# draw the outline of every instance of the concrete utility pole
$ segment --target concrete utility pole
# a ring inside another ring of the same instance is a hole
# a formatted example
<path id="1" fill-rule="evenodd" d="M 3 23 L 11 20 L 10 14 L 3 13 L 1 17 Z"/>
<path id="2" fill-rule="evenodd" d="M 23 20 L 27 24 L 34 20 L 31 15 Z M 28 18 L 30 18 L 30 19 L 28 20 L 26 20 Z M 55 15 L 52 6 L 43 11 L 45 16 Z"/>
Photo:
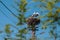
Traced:
<path id="1" fill-rule="evenodd" d="M 32 40 L 36 40 L 35 31 L 32 31 Z"/>
<path id="2" fill-rule="evenodd" d="M 29 27 L 32 32 L 32 36 L 31 40 L 36 40 L 36 38 L 35 34 L 37 29 L 36 26 L 37 25 L 40 23 L 40 19 L 37 18 L 38 15 L 39 17 L 39 13 L 37 11 L 36 13 L 34 12 L 32 16 L 28 18 L 27 19 L 27 25 L 29 26 L 28 29 Z"/>

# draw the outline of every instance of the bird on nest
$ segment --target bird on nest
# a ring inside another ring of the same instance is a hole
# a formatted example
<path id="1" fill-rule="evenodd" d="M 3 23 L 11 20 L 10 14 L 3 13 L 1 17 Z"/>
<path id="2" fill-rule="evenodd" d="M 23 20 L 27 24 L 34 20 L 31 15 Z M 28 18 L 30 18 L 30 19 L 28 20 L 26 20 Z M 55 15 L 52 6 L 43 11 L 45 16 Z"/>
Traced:
<path id="1" fill-rule="evenodd" d="M 40 23 L 40 19 L 36 18 L 40 15 L 39 14 L 38 12 L 34 12 L 32 16 L 26 19 L 26 21 L 28 25 L 38 25 Z"/>

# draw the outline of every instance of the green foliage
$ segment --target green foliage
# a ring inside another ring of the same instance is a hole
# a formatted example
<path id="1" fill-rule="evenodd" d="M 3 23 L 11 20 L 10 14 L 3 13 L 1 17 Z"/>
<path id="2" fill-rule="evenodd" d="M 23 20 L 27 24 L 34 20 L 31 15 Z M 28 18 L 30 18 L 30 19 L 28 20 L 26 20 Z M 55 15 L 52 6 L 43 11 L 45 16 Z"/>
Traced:
<path id="1" fill-rule="evenodd" d="M 26 28 L 19 30 L 19 33 L 24 34 L 28 33 L 27 32 Z"/>
<path id="2" fill-rule="evenodd" d="M 58 14 L 60 12 L 60 8 L 59 7 L 56 11 Z"/>
<path id="3" fill-rule="evenodd" d="M 19 18 L 17 19 L 19 19 L 19 23 L 17 25 L 23 24 L 24 18 L 25 17 L 21 14 L 19 14 Z"/>
<path id="4" fill-rule="evenodd" d="M 25 35 L 26 35 L 28 31 L 27 32 L 26 28 L 24 28 L 18 31 L 18 34 L 15 35 L 18 37 L 20 37 L 21 40 L 23 40 L 23 38 L 26 39 Z"/>
<path id="5" fill-rule="evenodd" d="M 9 34 L 11 33 L 10 26 L 8 23 L 5 27 L 5 31 L 8 35 Z"/>
<path id="6" fill-rule="evenodd" d="M 48 10 L 52 10 L 54 6 L 55 2 L 48 2 L 46 7 Z"/>
<path id="7" fill-rule="evenodd" d="M 60 0 L 56 0 L 55 2 L 60 2 Z"/>
<path id="8" fill-rule="evenodd" d="M 52 36 L 55 36 L 53 37 L 57 38 L 57 33 L 55 33 L 56 29 L 56 27 L 52 25 L 52 24 L 56 25 L 53 23 L 57 22 L 58 22 L 58 21 L 60 18 L 59 19 L 60 15 L 58 18 L 58 16 L 60 12 L 60 8 L 57 9 L 53 14 L 52 10 L 53 12 L 53 8 L 57 8 L 53 6 L 55 5 L 55 4 L 60 1 L 60 0 L 51 0 L 53 1 L 47 0 L 34 0 L 32 1 L 39 2 L 46 3 L 46 6 L 41 6 L 43 7 L 50 12 L 47 13 L 47 15 L 37 17 L 40 19 L 47 17 L 48 17 L 48 19 L 43 21 L 42 25 L 42 29 L 47 29 L 51 24 L 52 26 L 51 25 L 52 28 L 49 33 L 51 37 Z M 18 4 L 20 12 L 18 15 L 18 20 L 19 20 L 17 24 L 17 26 L 20 25 L 24 25 L 25 22 L 26 24 L 25 12 L 27 12 L 26 5 L 28 4 L 27 1 L 28 0 L 20 0 L 20 3 Z M 26 36 L 24 36 L 28 33 L 27 29 L 24 28 L 17 31 L 19 32 L 16 34 L 16 37 L 22 38 L 19 40 L 23 40 L 23 38 L 26 39 Z M 8 34 L 10 34 L 11 33 L 10 26 L 8 23 L 5 28 L 5 32 Z M 31 28 L 34 29 L 34 25 L 32 25 Z M 29 25 L 28 25 L 29 27 L 31 26 Z M 28 20 L 27 19 L 27 21 L 28 21 Z M 32 28 L 32 26 L 33 26 L 33 27 Z M 20 28 L 21 28 L 21 27 L 20 26 Z M 7 39 L 6 38 L 6 40 L 7 40 Z"/>
<path id="9" fill-rule="evenodd" d="M 21 0 L 20 6 L 19 7 L 21 12 L 26 12 L 26 8 L 25 8 L 27 4 L 26 0 Z"/>
<path id="10" fill-rule="evenodd" d="M 17 25 L 21 25 L 25 23 L 26 22 L 26 18 L 24 16 L 24 12 L 26 12 L 26 8 L 25 8 L 27 4 L 26 0 L 20 0 L 20 5 L 19 6 L 20 12 L 18 17 L 19 21 Z"/>
<path id="11" fill-rule="evenodd" d="M 23 25 L 26 21 L 26 19 L 23 14 L 19 14 L 18 20 L 20 21 L 16 24 L 19 25 Z"/>
<path id="12" fill-rule="evenodd" d="M 53 13 L 51 12 L 50 12 L 46 15 L 50 18 L 51 17 L 53 17 Z"/>
<path id="13" fill-rule="evenodd" d="M 56 30 L 56 26 L 55 28 L 52 24 L 56 25 L 54 24 L 55 22 L 59 23 L 58 20 L 60 20 L 60 15 L 59 17 L 60 13 L 60 8 L 59 7 L 55 7 L 55 4 L 59 2 L 60 2 L 60 0 L 38 0 L 39 1 L 43 3 L 46 3 L 46 6 L 42 6 L 43 7 L 47 9 L 48 10 L 49 10 L 48 14 L 44 16 L 44 19 L 47 15 L 48 19 L 43 22 L 42 29 L 46 29 L 47 28 L 51 25 L 52 25 L 51 29 L 52 28 L 50 31 L 50 36 L 53 36 L 55 40 L 56 40 L 57 36 Z M 52 9 L 57 8 L 56 11 L 55 11 Z M 37 0 L 36 0 L 33 1 L 37 2 Z M 41 6 L 41 4 L 39 5 Z M 39 18 L 41 18 L 40 16 Z M 54 11 L 54 12 L 53 13 L 53 11 Z M 43 18 L 43 17 L 42 16 L 42 18 Z"/>
<path id="14" fill-rule="evenodd" d="M 50 36 L 52 36 L 54 34 L 52 29 L 51 31 L 50 29 Z"/>
<path id="15" fill-rule="evenodd" d="M 56 40 L 57 36 L 58 38 L 56 28 L 57 28 L 54 24 L 52 28 L 50 31 L 50 35 L 52 38 L 53 36 L 55 40 Z M 55 33 L 55 31 L 56 31 L 56 32 Z"/>

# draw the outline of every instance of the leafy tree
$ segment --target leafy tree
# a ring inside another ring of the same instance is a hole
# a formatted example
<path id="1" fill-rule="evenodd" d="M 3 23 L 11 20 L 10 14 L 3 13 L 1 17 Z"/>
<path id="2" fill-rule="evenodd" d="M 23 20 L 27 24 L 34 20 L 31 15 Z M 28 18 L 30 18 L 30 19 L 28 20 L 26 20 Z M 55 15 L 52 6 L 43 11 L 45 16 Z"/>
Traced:
<path id="1" fill-rule="evenodd" d="M 49 29 L 49 34 L 50 34 L 50 37 L 54 38 L 54 40 L 57 40 L 58 37 L 59 37 L 58 33 L 57 33 L 57 25 L 60 25 L 60 21 L 59 21 L 60 20 L 60 8 L 55 5 L 59 2 L 60 2 L 59 0 L 33 0 L 33 2 L 37 3 L 36 2 L 40 2 L 41 4 L 37 5 L 38 8 L 47 9 L 43 11 L 49 10 L 47 11 L 47 14 L 44 15 L 44 16 L 42 16 L 41 15 L 38 17 L 41 20 L 41 22 L 40 22 L 42 25 L 40 29 L 45 30 Z M 19 11 L 20 13 L 18 14 L 18 17 L 17 17 L 19 21 L 18 21 L 17 26 L 26 25 L 27 24 L 28 26 L 27 28 L 26 27 L 22 29 L 18 30 L 18 33 L 15 35 L 20 38 L 19 40 L 22 40 L 25 39 L 26 40 L 26 34 L 28 34 L 28 33 L 30 30 L 27 31 L 27 29 L 29 29 L 29 26 L 31 26 L 31 32 L 33 28 L 38 29 L 38 28 L 35 28 L 35 25 L 29 25 L 26 23 L 27 22 L 26 19 L 28 19 L 25 16 L 26 13 L 25 12 L 27 12 L 28 9 L 26 7 L 28 4 L 27 0 L 20 0 L 20 4 L 18 5 L 19 6 Z M 9 27 L 9 25 L 6 25 L 5 31 L 7 34 L 10 34 L 12 32 L 9 30 L 10 27 Z M 33 38 L 36 35 L 34 34 L 34 36 L 30 40 L 35 40 L 35 38 Z M 42 21 L 41 19 L 44 19 L 44 18 L 47 20 L 44 20 Z M 44 32 L 41 33 L 39 35 L 41 34 L 41 35 L 44 34 Z M 36 30 L 35 30 L 35 33 L 36 33 Z M 43 4 L 45 4 L 44 6 Z M 32 8 L 29 8 L 32 9 Z M 54 10 L 54 9 L 56 9 Z M 47 18 L 47 19 L 46 18 Z M 21 28 L 21 27 L 20 27 Z M 33 33 L 33 32 L 32 32 Z M 39 39 L 40 40 L 40 39 Z M 48 40 L 49 40 L 49 39 Z"/>

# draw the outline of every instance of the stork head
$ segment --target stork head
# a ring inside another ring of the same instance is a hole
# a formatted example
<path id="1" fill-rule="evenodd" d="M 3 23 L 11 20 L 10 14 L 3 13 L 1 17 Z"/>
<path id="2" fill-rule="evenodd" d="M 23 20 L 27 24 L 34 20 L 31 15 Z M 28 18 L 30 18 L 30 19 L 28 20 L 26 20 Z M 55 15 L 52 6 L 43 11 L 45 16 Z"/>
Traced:
<path id="1" fill-rule="evenodd" d="M 39 13 L 38 12 L 34 12 L 32 16 L 35 17 L 39 16 Z"/>

